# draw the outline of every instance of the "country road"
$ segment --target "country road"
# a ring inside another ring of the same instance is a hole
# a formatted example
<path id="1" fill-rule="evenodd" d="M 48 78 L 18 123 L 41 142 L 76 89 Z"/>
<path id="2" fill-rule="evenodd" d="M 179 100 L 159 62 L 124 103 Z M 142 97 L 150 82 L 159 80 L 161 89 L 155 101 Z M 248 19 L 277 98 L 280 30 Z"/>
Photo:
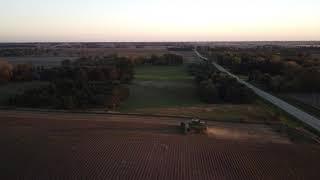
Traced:
<path id="1" fill-rule="evenodd" d="M 235 75 L 231 73 L 221 66 L 216 63 L 217 62 L 212 62 L 212 63 L 218 70 L 227 74 L 230 76 L 236 78 L 239 83 L 243 84 L 249 88 L 259 96 L 265 100 L 266 100 L 274 105 L 279 108 L 283 110 L 297 119 L 305 123 L 320 132 L 320 120 L 317 118 L 297 108 L 278 98 L 246 82 Z M 205 57 L 195 50 L 195 52 L 199 58 L 203 60 L 208 61 L 208 58 Z"/>

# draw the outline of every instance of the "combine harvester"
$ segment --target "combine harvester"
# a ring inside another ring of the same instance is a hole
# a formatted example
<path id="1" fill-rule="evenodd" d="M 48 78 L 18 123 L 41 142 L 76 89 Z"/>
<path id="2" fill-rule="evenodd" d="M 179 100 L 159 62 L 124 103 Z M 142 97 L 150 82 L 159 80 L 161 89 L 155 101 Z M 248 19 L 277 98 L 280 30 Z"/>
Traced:
<path id="1" fill-rule="evenodd" d="M 181 122 L 180 126 L 183 133 L 186 134 L 206 134 L 207 132 L 208 127 L 206 122 L 199 119 L 193 119 L 190 121 Z"/>

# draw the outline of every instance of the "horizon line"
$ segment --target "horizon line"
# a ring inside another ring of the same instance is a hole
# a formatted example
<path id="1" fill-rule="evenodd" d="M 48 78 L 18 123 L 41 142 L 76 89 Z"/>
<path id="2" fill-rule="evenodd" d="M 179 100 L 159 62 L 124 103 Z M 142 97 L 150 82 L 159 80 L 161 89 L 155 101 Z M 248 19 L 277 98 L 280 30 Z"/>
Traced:
<path id="1" fill-rule="evenodd" d="M 201 40 L 197 41 L 167 41 L 163 40 L 165 41 L 12 41 L 0 42 L 0 44 L 9 43 L 201 43 L 220 42 L 320 42 L 320 40 L 211 40 L 205 41 Z"/>

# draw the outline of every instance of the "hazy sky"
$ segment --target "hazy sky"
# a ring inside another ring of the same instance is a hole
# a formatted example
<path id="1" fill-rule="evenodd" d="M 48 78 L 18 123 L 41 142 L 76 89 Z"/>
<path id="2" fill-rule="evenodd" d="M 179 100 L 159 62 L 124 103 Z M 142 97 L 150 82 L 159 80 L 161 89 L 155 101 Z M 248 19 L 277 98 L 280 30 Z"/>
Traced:
<path id="1" fill-rule="evenodd" d="M 320 0 L 0 0 L 0 42 L 60 41 L 204 41 L 239 40 L 320 40 Z"/>

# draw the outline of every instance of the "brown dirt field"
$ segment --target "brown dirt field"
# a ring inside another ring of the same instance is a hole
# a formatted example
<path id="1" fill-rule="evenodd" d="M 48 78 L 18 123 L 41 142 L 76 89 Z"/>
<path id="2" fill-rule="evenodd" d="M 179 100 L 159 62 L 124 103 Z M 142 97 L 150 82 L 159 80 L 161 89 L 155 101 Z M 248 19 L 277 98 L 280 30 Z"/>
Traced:
<path id="1" fill-rule="evenodd" d="M 18 112 L 12 111 L 8 112 L 0 111 L 0 154 L 1 158 L 0 169 L 0 179 L 136 179 L 140 180 L 145 179 L 320 179 L 320 174 L 317 166 L 320 159 L 320 147 L 315 145 L 286 143 L 281 141 L 272 142 L 251 138 L 229 138 L 218 133 L 214 136 L 198 135 L 192 135 L 188 136 L 180 134 L 176 125 L 181 119 L 150 117 L 102 115 Z M 239 136 L 248 129 L 253 128 L 258 132 L 253 134 L 264 134 L 266 138 L 274 138 L 268 136 L 269 130 L 261 125 L 248 125 L 221 123 L 212 123 L 211 126 L 232 132 L 236 132 Z M 250 132 L 244 137 L 250 136 Z"/>

